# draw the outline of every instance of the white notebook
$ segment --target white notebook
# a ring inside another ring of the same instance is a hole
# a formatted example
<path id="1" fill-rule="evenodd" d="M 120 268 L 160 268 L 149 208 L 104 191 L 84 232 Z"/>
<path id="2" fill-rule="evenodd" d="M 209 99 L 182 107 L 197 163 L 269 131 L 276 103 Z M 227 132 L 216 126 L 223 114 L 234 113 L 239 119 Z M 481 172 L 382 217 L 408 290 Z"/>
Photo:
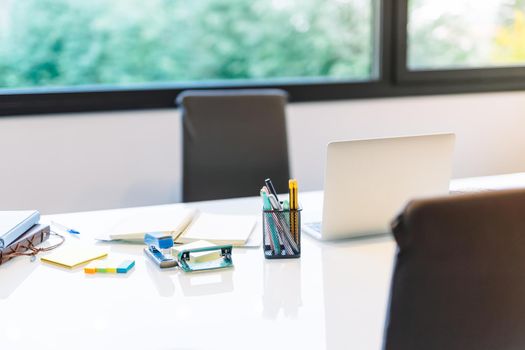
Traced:
<path id="1" fill-rule="evenodd" d="M 205 240 L 219 245 L 230 244 L 236 246 L 241 246 L 245 245 L 253 230 L 256 223 L 256 217 L 243 215 L 226 215 L 220 214 L 200 213 L 189 226 L 176 240 L 177 243 L 188 243 L 200 240 Z"/>

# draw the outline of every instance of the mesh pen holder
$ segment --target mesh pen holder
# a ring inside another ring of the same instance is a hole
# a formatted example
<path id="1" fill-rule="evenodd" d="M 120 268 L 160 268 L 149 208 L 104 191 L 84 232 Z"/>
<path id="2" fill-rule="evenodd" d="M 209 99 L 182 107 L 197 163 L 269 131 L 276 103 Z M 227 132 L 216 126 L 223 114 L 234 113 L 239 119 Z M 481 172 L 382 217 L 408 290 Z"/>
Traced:
<path id="1" fill-rule="evenodd" d="M 300 257 L 301 216 L 301 208 L 297 209 L 283 210 L 263 210 L 263 247 L 265 259 L 275 259 L 298 258 Z"/>

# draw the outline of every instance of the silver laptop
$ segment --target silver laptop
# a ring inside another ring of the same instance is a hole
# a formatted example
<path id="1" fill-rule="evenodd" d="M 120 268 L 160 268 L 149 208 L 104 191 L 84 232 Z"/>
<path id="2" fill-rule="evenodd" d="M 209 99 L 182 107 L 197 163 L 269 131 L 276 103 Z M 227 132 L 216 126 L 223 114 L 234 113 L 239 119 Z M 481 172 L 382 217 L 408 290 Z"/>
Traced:
<path id="1" fill-rule="evenodd" d="M 408 201 L 412 198 L 448 194 L 451 174 L 452 156 L 455 138 L 455 134 L 435 134 L 429 135 L 334 142 L 328 143 L 327 152 L 322 222 L 303 222 L 302 231 L 322 240 L 329 240 L 385 233 L 390 232 L 389 223 Z"/>

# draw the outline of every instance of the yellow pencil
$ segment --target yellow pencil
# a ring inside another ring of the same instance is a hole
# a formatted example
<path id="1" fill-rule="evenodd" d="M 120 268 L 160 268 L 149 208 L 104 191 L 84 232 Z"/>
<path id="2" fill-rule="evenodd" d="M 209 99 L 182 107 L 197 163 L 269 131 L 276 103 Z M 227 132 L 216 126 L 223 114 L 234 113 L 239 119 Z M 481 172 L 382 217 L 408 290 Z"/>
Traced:
<path id="1" fill-rule="evenodd" d="M 294 190 L 294 209 L 298 209 L 298 185 L 297 180 L 294 179 L 294 184 L 293 182 Z"/>
<path id="2" fill-rule="evenodd" d="M 298 187 L 296 179 L 289 179 L 289 191 L 290 213 L 290 230 L 295 242 L 299 244 L 299 237 L 298 216 L 297 212 L 298 206 Z"/>
<path id="3" fill-rule="evenodd" d="M 289 183 L 289 209 L 290 231 L 294 240 L 295 241 L 296 241 L 295 232 L 295 221 L 293 215 L 293 206 L 294 196 L 293 192 L 294 188 L 294 180 L 290 178 Z"/>

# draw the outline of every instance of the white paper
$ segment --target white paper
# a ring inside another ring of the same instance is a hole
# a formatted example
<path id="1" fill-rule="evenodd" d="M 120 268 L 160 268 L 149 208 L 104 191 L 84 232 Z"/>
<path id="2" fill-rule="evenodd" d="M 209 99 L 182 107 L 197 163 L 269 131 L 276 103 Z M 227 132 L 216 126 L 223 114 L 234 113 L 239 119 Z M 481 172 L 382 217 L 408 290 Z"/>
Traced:
<path id="1" fill-rule="evenodd" d="M 187 243 L 198 240 L 206 240 L 218 244 L 223 244 L 244 245 L 250 236 L 254 228 L 256 221 L 256 216 L 236 215 L 227 215 L 219 214 L 201 213 L 181 236 L 177 240 L 178 242 Z"/>

